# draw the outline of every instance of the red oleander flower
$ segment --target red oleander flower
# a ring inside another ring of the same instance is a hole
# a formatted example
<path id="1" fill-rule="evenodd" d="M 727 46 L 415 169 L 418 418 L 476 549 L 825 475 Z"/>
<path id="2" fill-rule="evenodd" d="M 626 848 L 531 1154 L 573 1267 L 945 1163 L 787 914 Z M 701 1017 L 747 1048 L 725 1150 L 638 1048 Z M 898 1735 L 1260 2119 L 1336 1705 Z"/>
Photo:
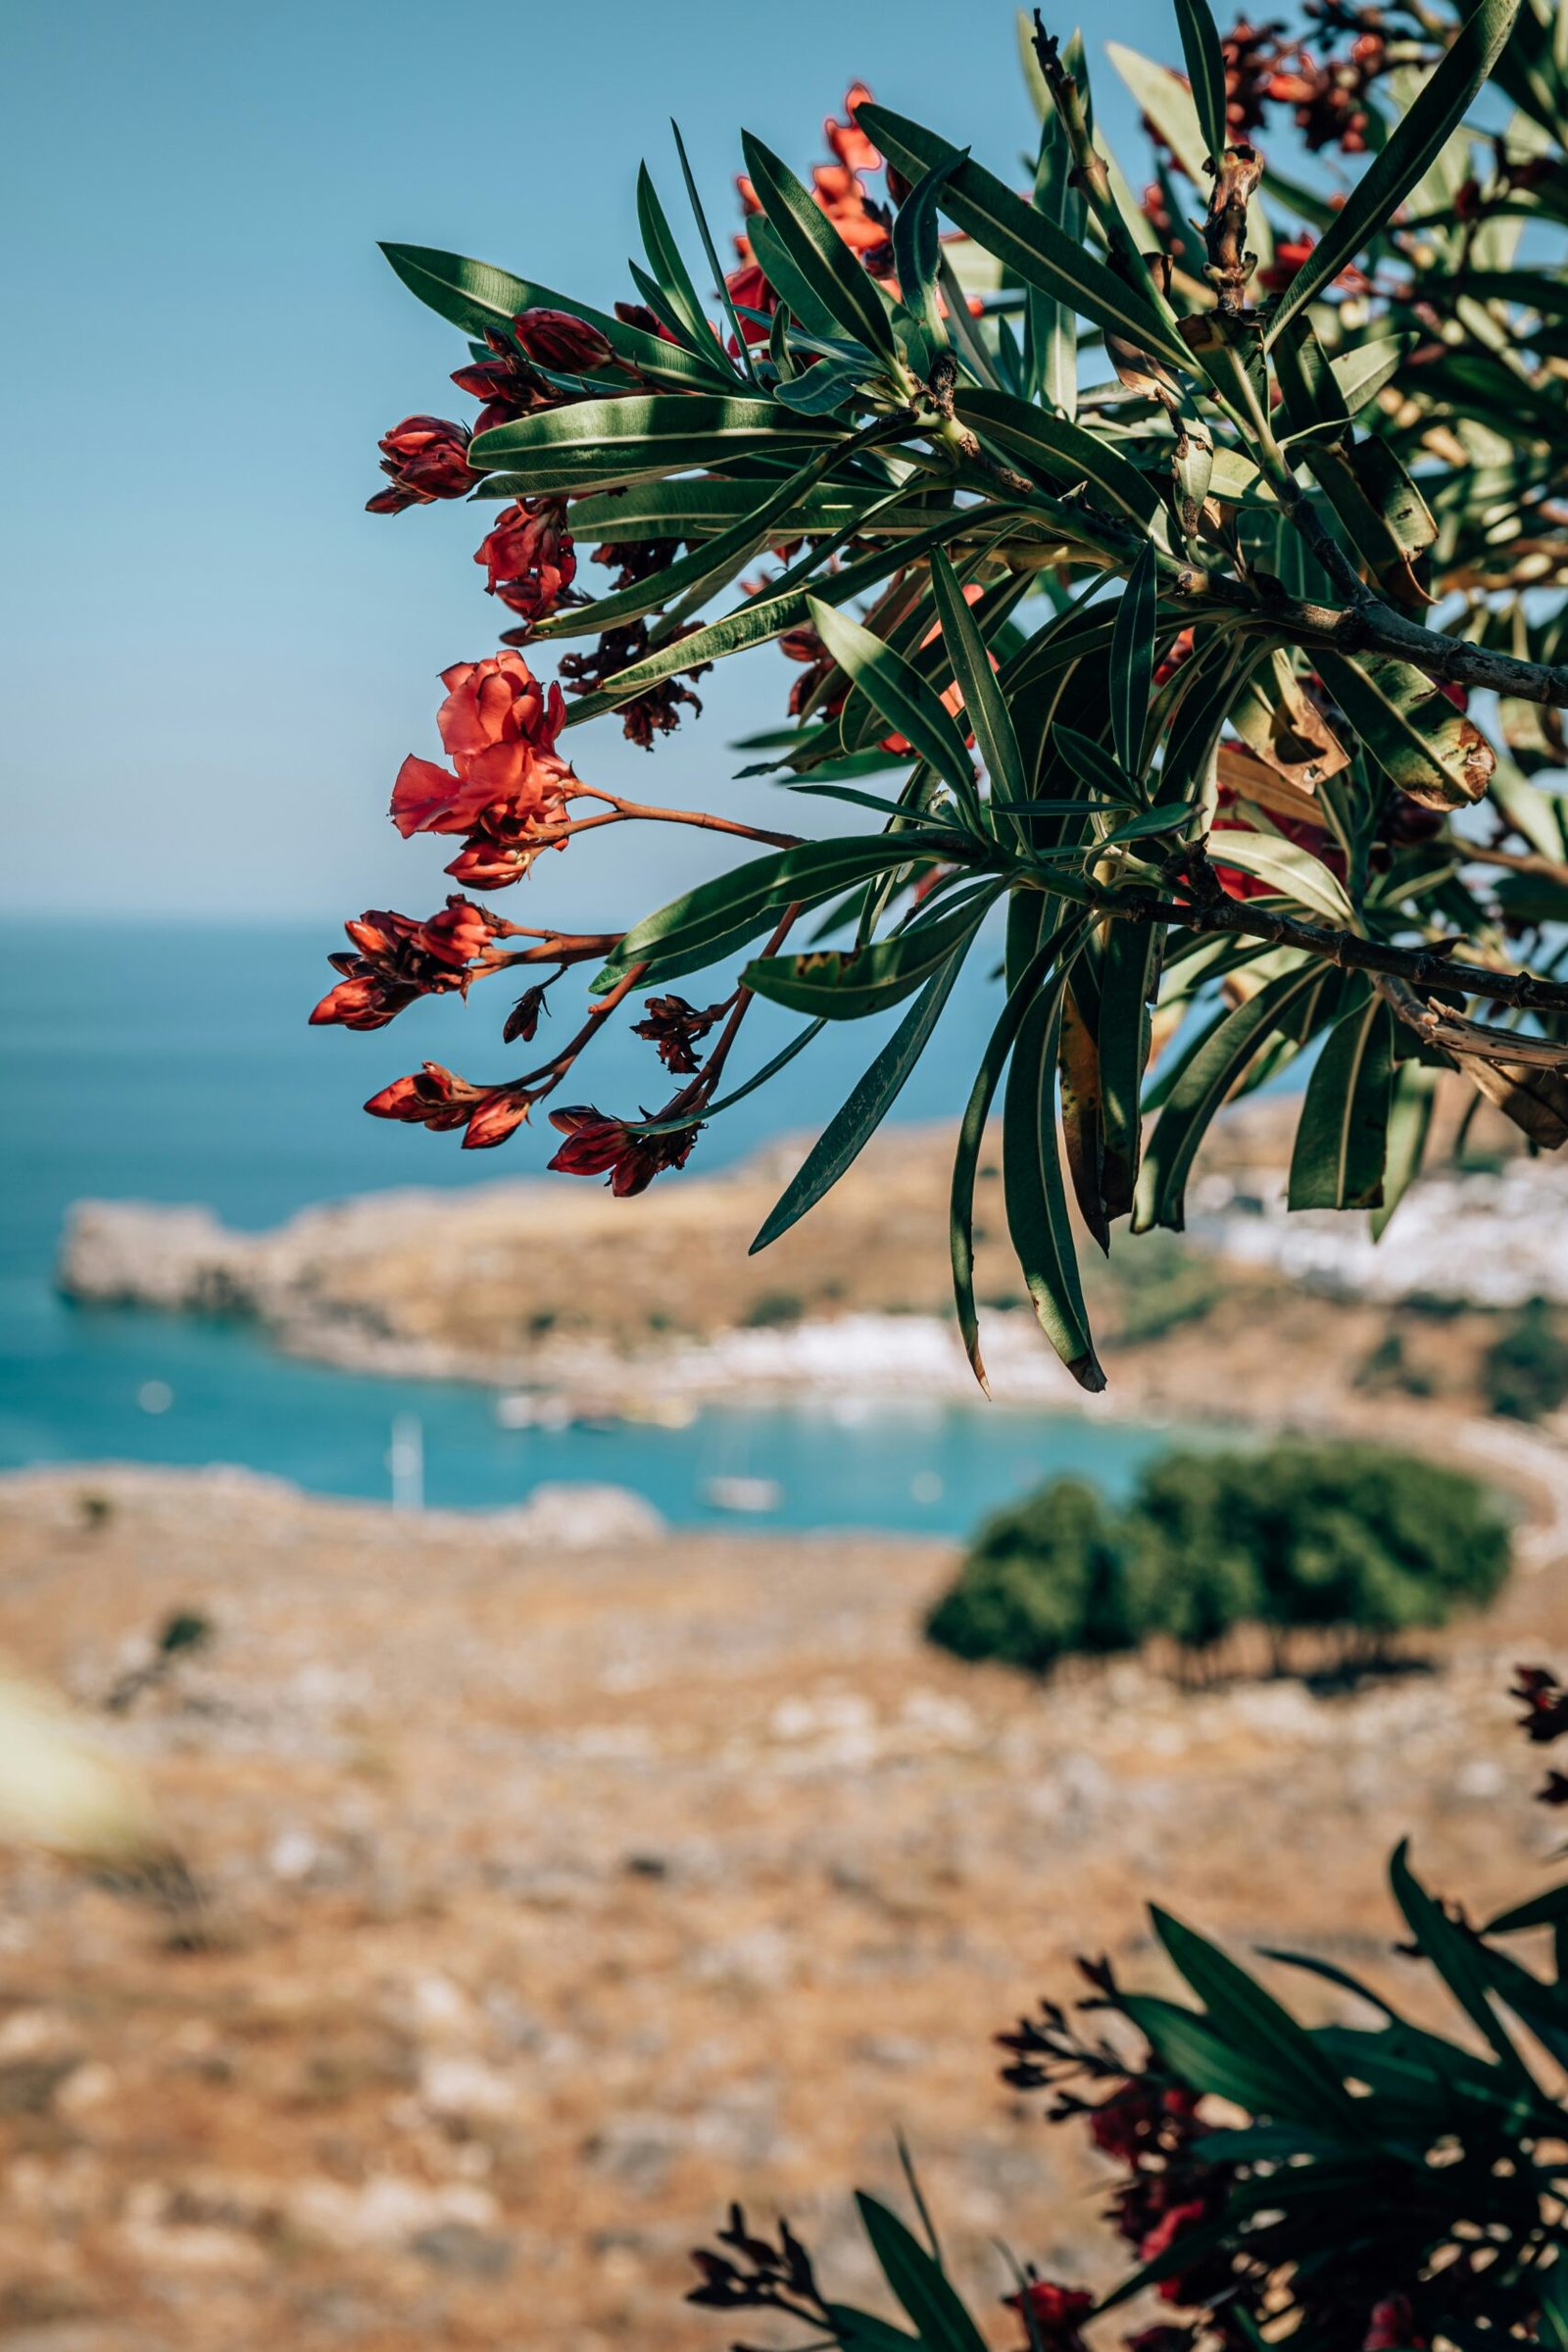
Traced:
<path id="1" fill-rule="evenodd" d="M 1138 2249 L 1140 2262 L 1151 2263 L 1167 2252 L 1183 2235 L 1209 2219 L 1208 2208 L 1202 2199 L 1191 2199 L 1170 2204 L 1140 2241 Z M 1156 2290 L 1161 2299 L 1179 2304 L 1191 2301 L 1186 2275 L 1179 2273 L 1160 2280 Z"/>
<path id="2" fill-rule="evenodd" d="M 467 495 L 480 477 L 467 466 L 466 457 L 470 436 L 466 426 L 424 415 L 406 418 L 380 439 L 381 467 L 394 485 L 368 501 L 368 512 L 392 514 L 411 506 Z"/>
<path id="3" fill-rule="evenodd" d="M 449 692 L 436 720 L 455 772 L 413 755 L 403 762 L 394 791 L 391 815 L 405 838 L 418 831 L 465 833 L 482 828 L 510 839 L 507 829 L 561 823 L 566 799 L 578 788 L 575 776 L 554 747 L 564 718 L 564 701 L 558 686 L 541 687 L 519 653 L 508 651 L 476 662 L 458 663 L 441 674 Z"/>
<path id="4" fill-rule="evenodd" d="M 601 331 L 571 313 L 537 307 L 523 311 L 513 321 L 514 335 L 524 354 L 540 366 L 564 374 L 586 374 L 617 364 L 613 347 Z"/>
<path id="5" fill-rule="evenodd" d="M 464 1149 L 486 1149 L 499 1144 L 527 1118 L 531 1098 L 514 1088 L 485 1088 L 474 1085 L 435 1062 L 426 1061 L 419 1072 L 395 1079 L 363 1106 L 371 1115 L 403 1123 L 422 1125 L 431 1132 L 449 1132 L 461 1127 L 466 1129 Z"/>
<path id="6" fill-rule="evenodd" d="M 1026 2317 L 1030 2345 L 1039 2347 L 1039 2352 L 1081 2352 L 1081 2328 L 1095 2309 L 1095 2296 L 1084 2290 L 1072 2289 L 1047 2278 L 1033 2278 L 1017 2293 L 1004 2299 L 1006 2307 Z"/>
<path id="7" fill-rule="evenodd" d="M 572 1106 L 550 1113 L 551 1124 L 567 1139 L 548 1163 L 553 1171 L 585 1175 L 609 1174 L 610 1188 L 618 1199 L 642 1193 L 659 1173 L 685 1165 L 701 1130 L 698 1122 L 663 1135 L 635 1135 L 624 1122 L 609 1117 L 590 1106 Z"/>
<path id="8" fill-rule="evenodd" d="M 727 291 L 738 309 L 761 313 L 771 318 L 778 308 L 778 300 L 760 264 L 752 260 L 728 274 L 725 281 Z M 769 329 L 758 320 L 742 318 L 741 326 L 744 337 L 749 344 L 767 343 Z"/>
<path id="9" fill-rule="evenodd" d="M 473 558 L 487 569 L 487 591 L 532 623 L 553 612 L 576 575 L 573 541 L 565 529 L 566 505 L 560 499 L 541 497 L 505 507 Z"/>
<path id="10" fill-rule="evenodd" d="M 309 1018 L 313 1025 L 337 1024 L 364 1031 L 385 1027 L 405 1006 L 422 995 L 455 991 L 466 996 L 472 978 L 484 965 L 493 940 L 511 927 L 461 895 L 453 894 L 439 913 L 423 921 L 389 910 L 370 910 L 344 926 L 358 954 L 335 953 L 327 959 L 344 977 L 316 1006 Z"/>
<path id="11" fill-rule="evenodd" d="M 875 172 L 882 167 L 883 157 L 856 120 L 859 106 L 870 101 L 872 93 L 864 83 L 857 81 L 846 92 L 844 106 L 848 121 L 841 122 L 831 116 L 824 119 L 824 136 L 840 164 L 854 172 Z"/>
<path id="12" fill-rule="evenodd" d="M 1298 235 L 1281 240 L 1275 248 L 1275 258 L 1270 267 L 1258 273 L 1258 284 L 1270 291 L 1281 292 L 1287 290 L 1313 251 L 1316 240 L 1309 231 L 1301 231 Z"/>
<path id="13" fill-rule="evenodd" d="M 823 129 L 836 161 L 812 168 L 810 188 L 816 203 L 851 249 L 890 290 L 897 291 L 892 274 L 891 216 L 869 196 L 860 173 L 880 169 L 884 159 L 854 119 L 856 109 L 871 97 L 866 85 L 857 82 L 846 92 L 847 122 L 828 117 Z M 749 178 L 743 174 L 735 181 L 746 217 L 751 218 L 763 210 Z M 735 238 L 736 255 L 748 269 L 756 267 L 756 256 L 749 239 L 743 233 Z"/>
<path id="14" fill-rule="evenodd" d="M 1400 2292 L 1382 2299 L 1373 2307 L 1367 2333 L 1363 2339 L 1362 2352 L 1423 2352 L 1429 2338 L 1417 2332 L 1413 2309 L 1408 2297 Z"/>

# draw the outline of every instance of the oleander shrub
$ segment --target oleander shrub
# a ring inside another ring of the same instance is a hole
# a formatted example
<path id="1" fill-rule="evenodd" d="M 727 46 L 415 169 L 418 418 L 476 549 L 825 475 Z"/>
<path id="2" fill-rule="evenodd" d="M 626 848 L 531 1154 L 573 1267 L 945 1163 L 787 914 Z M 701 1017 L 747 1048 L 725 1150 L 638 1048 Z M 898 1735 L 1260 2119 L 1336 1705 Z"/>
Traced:
<path id="1" fill-rule="evenodd" d="M 1563 2196 L 1568 2126 L 1568 1884 L 1558 1884 L 1480 1923 L 1427 1889 L 1401 1843 L 1389 1872 L 1404 1938 L 1374 1983 L 1322 1955 L 1333 1922 L 1308 1951 L 1262 1950 L 1260 1974 L 1158 1907 L 1150 1912 L 1163 1979 L 1157 1989 L 1127 1984 L 1104 1958 L 1080 1960 L 1082 1998 L 1050 2000 L 995 2037 L 1007 2054 L 1002 2076 L 1014 2095 L 1048 2094 L 1048 2120 L 1082 2128 L 1108 2171 L 1103 2219 L 1120 2251 L 1105 2288 L 1047 2276 L 1010 2246 L 1012 2340 L 1029 2352 L 1494 2352 L 1568 2346 L 1568 2203 Z M 792 2333 L 765 2340 L 840 2347 L 842 2352 L 986 2352 L 986 2343 L 906 2150 L 909 2220 L 863 2192 L 858 2210 L 896 2320 L 836 2299 L 804 2239 L 784 2221 L 770 2233 L 750 2228 L 738 2204 L 711 2245 L 698 2249 L 692 2303 L 723 2314 L 732 2331 L 742 2314 L 790 2322 Z M 1544 1744 L 1568 1733 L 1568 1693 L 1544 1668 L 1521 1667 L 1516 1690 L 1528 1738 Z M 1306 2018 L 1287 2001 L 1293 1977 L 1314 1980 Z M 1540 1799 L 1554 1807 L 1568 1800 L 1568 1778 L 1550 1772 Z M 1403 2011 L 1413 1966 L 1423 2023 Z M 1135 2297 L 1148 2315 L 1128 2332 Z"/>
<path id="2" fill-rule="evenodd" d="M 1401 1633 L 1442 1626 L 1459 1609 L 1484 1606 L 1499 1592 L 1510 1563 L 1509 1526 L 1484 1487 L 1461 1472 L 1381 1448 L 1337 1442 L 1176 1452 L 1146 1467 L 1127 1507 L 1116 1512 L 1077 1480 L 1058 1479 L 986 1521 L 952 1587 L 926 1619 L 930 1639 L 966 1659 L 992 1658 L 1042 1674 L 1069 1654 L 1103 1655 L 1162 1635 L 1187 1653 L 1210 1653 L 1241 1626 L 1256 1625 L 1281 1638 L 1305 1630 L 1335 1636 L 1345 1658 L 1376 1658 Z"/>
<path id="3" fill-rule="evenodd" d="M 418 412 L 385 433 L 375 513 L 432 518 L 447 501 L 477 501 L 486 528 L 455 553 L 475 585 L 475 645 L 446 668 L 433 733 L 399 768 L 389 813 L 404 837 L 440 842 L 454 888 L 432 915 L 367 909 L 314 1020 L 377 1031 L 435 994 L 499 996 L 501 1061 L 473 1079 L 427 1060 L 378 1089 L 367 1109 L 492 1149 L 539 1113 L 557 1130 L 553 1167 L 633 1194 L 688 1161 L 710 1125 L 836 1022 L 897 1016 L 757 1235 L 761 1249 L 803 1217 L 860 1153 L 943 1022 L 967 1081 L 948 1219 L 957 1323 L 980 1380 L 973 1202 L 990 1116 L 1000 1112 L 1003 1207 L 1027 1297 L 1073 1379 L 1104 1386 L 1079 1269 L 1080 1243 L 1181 1228 L 1194 1157 L 1221 1106 L 1309 1054 L 1289 1172 L 1290 1206 L 1392 1213 L 1423 1163 L 1441 1073 L 1491 1102 L 1540 1149 L 1568 1142 L 1568 817 L 1558 784 L 1568 754 L 1568 314 L 1562 301 L 1568 69 L 1548 0 L 1306 0 L 1306 24 L 1216 26 L 1205 0 L 1179 0 L 1182 72 L 1110 43 L 1151 150 L 1119 174 L 1099 136 L 1087 49 L 1037 24 L 1025 58 L 1039 132 L 1022 161 L 993 122 L 933 130 L 856 84 L 808 183 L 754 134 L 741 133 L 740 234 L 726 257 L 677 132 L 663 200 L 646 167 L 636 181 L 643 259 L 586 300 L 488 263 L 406 243 L 385 248 L 402 282 L 456 332 L 454 384 L 479 407 L 472 424 Z M 710 809 L 613 791 L 595 753 L 610 732 L 651 751 L 698 715 L 703 673 L 741 657 L 771 665 L 780 710 L 744 743 L 749 795 Z M 549 910 L 560 855 L 589 865 L 625 825 L 690 829 L 690 885 L 634 923 L 566 931 Z M 649 1050 L 638 1108 L 584 1099 L 596 1044 L 623 1017 Z M 759 997 L 796 1017 L 783 1045 L 755 1053 Z M 1000 947 L 1003 1002 L 954 990 Z"/>

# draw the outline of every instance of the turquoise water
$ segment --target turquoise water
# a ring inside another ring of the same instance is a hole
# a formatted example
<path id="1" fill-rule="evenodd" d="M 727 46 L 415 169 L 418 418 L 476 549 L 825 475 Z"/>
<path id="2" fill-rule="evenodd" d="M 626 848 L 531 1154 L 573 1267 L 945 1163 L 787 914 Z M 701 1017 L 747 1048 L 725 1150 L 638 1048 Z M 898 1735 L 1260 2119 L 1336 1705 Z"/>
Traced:
<path id="1" fill-rule="evenodd" d="M 542 1479 L 610 1481 L 636 1489 L 677 1525 L 716 1517 L 703 1490 L 710 1478 L 768 1478 L 782 1499 L 761 1524 L 966 1531 L 980 1513 L 1041 1477 L 1071 1466 L 1117 1490 L 1159 1439 L 1121 1428 L 978 1406 L 715 1410 L 688 1429 L 504 1430 L 484 1388 L 352 1376 L 277 1356 L 249 1329 L 66 1304 L 49 1279 L 66 1209 L 82 1196 L 207 1202 L 231 1224 L 262 1228 L 314 1201 L 412 1183 L 452 1188 L 541 1169 L 552 1140 L 525 1132 L 499 1153 L 461 1155 L 453 1141 L 367 1120 L 359 1106 L 368 1093 L 426 1055 L 481 1075 L 510 1066 L 486 1004 L 424 1004 L 375 1037 L 308 1031 L 303 1016 L 325 982 L 325 931 L 128 927 L 68 937 L 55 927 L 13 925 L 0 947 L 0 1102 L 6 1130 L 6 1178 L 0 1198 L 0 1467 L 107 1458 L 170 1464 L 235 1462 L 333 1494 L 385 1496 L 391 1419 L 413 1411 L 423 1425 L 427 1500 L 489 1506 L 518 1501 Z M 833 1027 L 774 1083 L 704 1135 L 692 1170 L 741 1156 L 780 1130 L 819 1123 L 878 1048 L 878 1027 Z M 963 1060 L 997 992 L 979 956 L 900 1111 L 921 1118 L 954 1116 L 964 1093 Z M 622 1034 L 603 1041 L 591 1082 L 595 1099 L 619 1109 L 650 1098 L 657 1078 L 651 1048 Z M 791 1034 L 789 1017 L 758 1005 L 755 1050 L 760 1062 Z"/>

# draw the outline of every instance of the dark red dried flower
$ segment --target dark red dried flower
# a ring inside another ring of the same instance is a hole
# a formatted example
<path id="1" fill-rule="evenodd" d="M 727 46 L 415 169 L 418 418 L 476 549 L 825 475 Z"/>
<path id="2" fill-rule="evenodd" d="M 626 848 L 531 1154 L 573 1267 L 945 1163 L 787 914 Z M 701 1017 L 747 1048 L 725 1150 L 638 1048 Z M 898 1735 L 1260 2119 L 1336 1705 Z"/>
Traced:
<path id="1" fill-rule="evenodd" d="M 693 1047 L 710 1033 L 725 1008 L 721 1004 L 699 1009 L 678 995 L 669 994 L 646 1000 L 647 1018 L 633 1027 L 633 1034 L 655 1043 L 662 1062 L 674 1075 L 694 1075 L 700 1065 Z"/>

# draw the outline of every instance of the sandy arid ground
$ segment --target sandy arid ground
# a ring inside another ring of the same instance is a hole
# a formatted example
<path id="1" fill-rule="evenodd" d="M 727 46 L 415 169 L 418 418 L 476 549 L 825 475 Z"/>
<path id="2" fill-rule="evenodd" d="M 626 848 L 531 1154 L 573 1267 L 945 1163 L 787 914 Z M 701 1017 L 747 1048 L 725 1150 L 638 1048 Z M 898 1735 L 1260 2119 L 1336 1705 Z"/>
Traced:
<path id="1" fill-rule="evenodd" d="M 1419 1972 L 1385 1955 L 1396 1930 L 1382 1866 L 1401 1832 L 1432 1884 L 1485 1907 L 1541 1887 L 1555 1836 L 1504 1692 L 1515 1656 L 1568 1659 L 1568 1588 L 1553 1538 L 1538 1536 L 1502 1608 L 1438 1646 L 1436 1669 L 1325 1699 L 1293 1683 L 1246 1683 L 1184 1695 L 1137 1661 L 1035 1686 L 923 1648 L 917 1615 L 954 1566 L 944 1546 L 873 1541 L 664 1536 L 619 1555 L 528 1548 L 504 1519 L 417 1518 L 314 1499 L 238 1475 L 90 1471 L 0 1482 L 0 1642 L 12 1662 L 67 1693 L 141 1776 L 195 1890 L 148 1888 L 33 1853 L 0 1862 L 0 2339 L 10 2352 L 412 2352 L 412 2347 L 720 2347 L 737 2329 L 681 2304 L 686 2253 L 739 2193 L 760 2219 L 787 2210 L 847 2297 L 874 2291 L 848 2211 L 856 2184 L 898 2193 L 893 2129 L 909 2133 L 956 2265 L 1008 2345 L 1000 2238 L 1060 2275 L 1108 2283 L 1091 2158 L 1000 2086 L 989 2036 L 1042 1991 L 1070 1992 L 1074 1952 L 1105 1948 L 1157 1982 L 1141 1907 L 1153 1897 L 1242 1947 L 1287 1939 L 1419 1989 Z M 212 1642 L 120 1715 L 104 1703 L 174 1609 L 208 1615 Z M 1300 1979 L 1304 2009 L 1336 1996 Z"/>

